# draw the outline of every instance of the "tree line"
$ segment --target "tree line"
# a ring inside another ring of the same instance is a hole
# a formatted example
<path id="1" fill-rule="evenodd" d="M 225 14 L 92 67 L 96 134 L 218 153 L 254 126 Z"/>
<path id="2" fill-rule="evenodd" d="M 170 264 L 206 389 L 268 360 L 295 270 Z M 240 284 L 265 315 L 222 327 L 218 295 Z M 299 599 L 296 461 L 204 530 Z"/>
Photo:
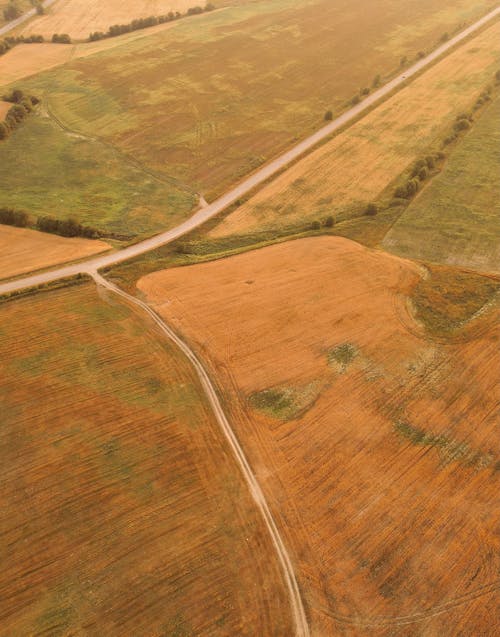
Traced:
<path id="1" fill-rule="evenodd" d="M 196 6 L 188 9 L 184 15 L 179 12 L 169 12 L 168 14 L 135 19 L 130 22 L 131 23 L 114 25 L 110 26 L 107 32 L 96 31 L 89 35 L 88 41 L 95 41 L 111 37 L 115 37 L 123 34 L 142 29 L 177 20 L 183 17 L 200 14 L 214 10 L 215 6 L 211 3 L 207 3 L 204 7 Z"/>
<path id="2" fill-rule="evenodd" d="M 82 237 L 92 239 L 98 239 L 103 235 L 95 228 L 81 224 L 72 218 L 64 219 L 57 219 L 48 215 L 37 217 L 35 220 L 26 212 L 7 207 L 0 207 L 0 223 L 3 224 L 23 228 L 30 227 L 43 232 L 54 234 L 65 237 Z"/>
<path id="3" fill-rule="evenodd" d="M 44 36 L 36 34 L 32 34 L 28 36 L 8 36 L 1 40 L 0 41 L 0 56 L 5 54 L 16 45 L 21 44 L 39 43 L 44 42 Z"/>
<path id="4" fill-rule="evenodd" d="M 3 96 L 2 100 L 13 104 L 13 106 L 8 110 L 4 121 L 0 123 L 0 140 L 6 139 L 12 131 L 16 129 L 31 112 L 40 101 L 36 96 L 31 96 L 25 95 L 20 89 L 14 89 L 11 93 Z"/>

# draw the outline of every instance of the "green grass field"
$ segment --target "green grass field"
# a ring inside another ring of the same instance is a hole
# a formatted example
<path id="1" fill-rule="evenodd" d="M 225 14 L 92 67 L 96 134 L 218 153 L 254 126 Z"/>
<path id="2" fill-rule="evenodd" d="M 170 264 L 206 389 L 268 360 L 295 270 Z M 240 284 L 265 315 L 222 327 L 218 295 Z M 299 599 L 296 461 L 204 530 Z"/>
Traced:
<path id="1" fill-rule="evenodd" d="M 338 113 L 361 87 L 370 86 L 376 74 L 386 77 L 396 70 L 403 55 L 414 61 L 417 52 L 435 47 L 444 32 L 452 33 L 466 21 L 471 21 L 491 7 L 491 0 L 477 1 L 472 8 L 467 0 L 445 1 L 438 7 L 430 0 L 409 0 L 404 6 L 391 0 L 354 5 L 342 0 L 270 0 L 245 4 L 208 14 L 197 20 L 181 20 L 170 29 L 67 64 L 20 82 L 24 89 L 44 96 L 55 116 L 72 131 L 107 141 L 146 167 L 172 180 L 180 188 L 202 193 L 210 200 L 231 184 L 323 123 L 323 115 L 328 108 Z M 19 175 L 14 165 L 2 159 L 2 183 L 15 183 L 17 205 L 28 208 L 37 205 L 30 170 Z M 130 224 L 125 205 L 115 194 L 116 185 L 104 184 L 98 190 L 105 201 L 114 200 L 116 211 L 123 210 L 128 229 L 138 222 L 137 235 L 147 229 L 142 218 Z M 186 215 L 190 209 L 176 194 L 163 210 L 162 227 L 171 226 L 176 215 Z M 46 130 L 31 124 L 30 147 L 41 148 L 46 142 Z M 77 170 L 82 183 L 92 179 L 93 166 Z M 78 160 L 79 147 L 74 145 L 67 155 L 69 163 Z M 96 208 L 94 225 L 99 225 L 108 213 Z M 10 142 L 26 153 L 22 135 Z M 42 183 L 46 177 L 41 165 L 37 178 Z M 151 205 L 146 196 L 144 206 Z"/>
<path id="2" fill-rule="evenodd" d="M 397 254 L 436 263 L 462 266 L 480 271 L 500 273 L 500 187 L 498 181 L 498 168 L 500 160 L 500 96 L 498 92 L 493 102 L 483 111 L 471 130 L 451 154 L 444 169 L 409 207 L 386 236 L 382 244 L 385 248 Z"/>
<path id="3" fill-rule="evenodd" d="M 179 350 L 164 340 L 144 317 L 88 283 L 0 304 L 1 401 L 0 462 L 2 468 L 0 533 L 2 537 L 0 582 L 1 612 L 0 635 L 98 635 L 138 637 L 291 635 L 289 604 L 273 548 L 262 521 L 203 394 L 197 376 Z"/>
<path id="4" fill-rule="evenodd" d="M 111 148 L 99 141 L 80 139 L 69 134 L 40 114 L 30 116 L 7 140 L 0 143 L 0 178 L 1 188 L 0 205 L 26 210 L 35 215 L 51 215 L 58 218 L 74 217 L 83 224 L 98 227 L 101 231 L 133 237 L 149 235 L 180 222 L 192 208 L 196 198 L 191 194 L 165 181 L 160 181 L 136 166 Z"/>

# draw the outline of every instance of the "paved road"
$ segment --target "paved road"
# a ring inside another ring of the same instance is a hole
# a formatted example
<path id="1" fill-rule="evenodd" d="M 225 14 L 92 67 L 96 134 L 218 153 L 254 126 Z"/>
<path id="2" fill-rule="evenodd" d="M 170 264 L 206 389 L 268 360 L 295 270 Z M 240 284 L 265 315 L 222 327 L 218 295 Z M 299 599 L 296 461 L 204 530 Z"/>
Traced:
<path id="1" fill-rule="evenodd" d="M 163 321 L 158 314 L 145 303 L 125 292 L 94 271 L 92 275 L 97 284 L 124 298 L 129 302 L 138 306 L 152 318 L 166 336 L 183 352 L 195 369 L 221 429 L 242 472 L 254 500 L 261 513 L 277 553 L 282 569 L 289 595 L 291 607 L 295 625 L 295 637 L 309 637 L 310 633 L 302 600 L 291 561 L 285 545 L 281 537 L 264 495 L 237 439 L 222 408 L 216 392 L 203 365 L 186 343 L 177 336 Z"/>
<path id="2" fill-rule="evenodd" d="M 154 249 L 171 242 L 188 233 L 219 213 L 237 200 L 274 175 L 326 137 L 356 118 L 371 106 L 430 64 L 437 58 L 485 24 L 500 13 L 500 6 L 442 45 L 379 89 L 373 92 L 359 104 L 351 108 L 285 153 L 252 174 L 231 190 L 207 206 L 201 209 L 180 225 L 172 229 L 114 253 L 96 257 L 78 264 L 74 264 L 0 284 L 0 294 L 16 290 L 51 282 L 64 277 L 72 276 L 79 273 L 90 273 L 107 266 L 116 264 Z"/>
<path id="3" fill-rule="evenodd" d="M 22 24 L 28 20 L 36 14 L 36 9 L 34 8 L 23 14 L 23 15 L 0 28 L 0 37 L 6 34 L 18 26 Z M 41 4 L 46 8 L 50 7 L 57 0 L 44 0 L 46 1 Z"/>

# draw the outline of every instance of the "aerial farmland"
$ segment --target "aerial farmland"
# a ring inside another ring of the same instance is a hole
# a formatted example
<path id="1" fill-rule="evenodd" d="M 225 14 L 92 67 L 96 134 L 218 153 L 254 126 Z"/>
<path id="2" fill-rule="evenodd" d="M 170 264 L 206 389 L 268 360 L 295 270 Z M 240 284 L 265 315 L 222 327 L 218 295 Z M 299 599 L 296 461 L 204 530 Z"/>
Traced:
<path id="1" fill-rule="evenodd" d="M 500 421 L 500 6 L 496 0 L 222 0 L 197 5 L 196 0 L 4 0 L 0 5 L 0 488 L 0 637 L 497 637 L 500 625 L 500 448 L 498 432 Z"/>

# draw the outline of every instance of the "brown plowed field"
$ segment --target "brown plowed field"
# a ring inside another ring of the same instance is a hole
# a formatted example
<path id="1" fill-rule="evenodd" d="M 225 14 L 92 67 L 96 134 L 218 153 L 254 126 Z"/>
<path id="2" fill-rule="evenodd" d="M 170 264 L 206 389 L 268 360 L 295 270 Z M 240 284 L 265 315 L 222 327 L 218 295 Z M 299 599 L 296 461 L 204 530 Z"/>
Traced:
<path id="1" fill-rule="evenodd" d="M 67 238 L 23 228 L 17 228 L 4 225 L 0 225 L 0 279 L 14 276 L 40 269 L 91 256 L 110 249 L 110 245 L 102 241 L 79 238 Z"/>
<path id="2" fill-rule="evenodd" d="M 1 402 L 0 463 L 2 467 L 0 533 L 0 636 L 5 637 L 36 635 L 93 635 L 146 637 L 255 635 L 289 637 L 292 633 L 288 600 L 271 542 L 209 407 L 205 403 L 197 377 L 183 356 L 143 319 L 90 284 L 6 303 L 0 307 Z"/>
<path id="3" fill-rule="evenodd" d="M 373 200 L 417 158 L 430 150 L 437 150 L 455 116 L 468 110 L 485 85 L 492 81 L 500 59 L 500 21 L 466 43 L 352 126 L 287 170 L 229 216 L 211 232 L 211 236 L 224 236 L 299 223 L 305 220 L 320 219 L 331 214 L 342 220 L 362 211 L 368 202 Z"/>
<path id="4" fill-rule="evenodd" d="M 342 238 L 324 237 L 286 243 L 215 262 L 154 273 L 139 280 L 138 288 L 166 319 L 200 351 L 227 396 L 233 425 L 263 486 L 291 552 L 311 620 L 314 635 L 437 636 L 475 635 L 494 637 L 499 620 L 497 600 L 499 556 L 498 516 L 494 504 L 498 502 L 500 449 L 494 432 L 498 422 L 500 360 L 498 334 L 489 328 L 461 340 L 438 342 L 427 338 L 408 312 L 407 298 L 422 273 L 414 263 L 367 249 Z"/>

